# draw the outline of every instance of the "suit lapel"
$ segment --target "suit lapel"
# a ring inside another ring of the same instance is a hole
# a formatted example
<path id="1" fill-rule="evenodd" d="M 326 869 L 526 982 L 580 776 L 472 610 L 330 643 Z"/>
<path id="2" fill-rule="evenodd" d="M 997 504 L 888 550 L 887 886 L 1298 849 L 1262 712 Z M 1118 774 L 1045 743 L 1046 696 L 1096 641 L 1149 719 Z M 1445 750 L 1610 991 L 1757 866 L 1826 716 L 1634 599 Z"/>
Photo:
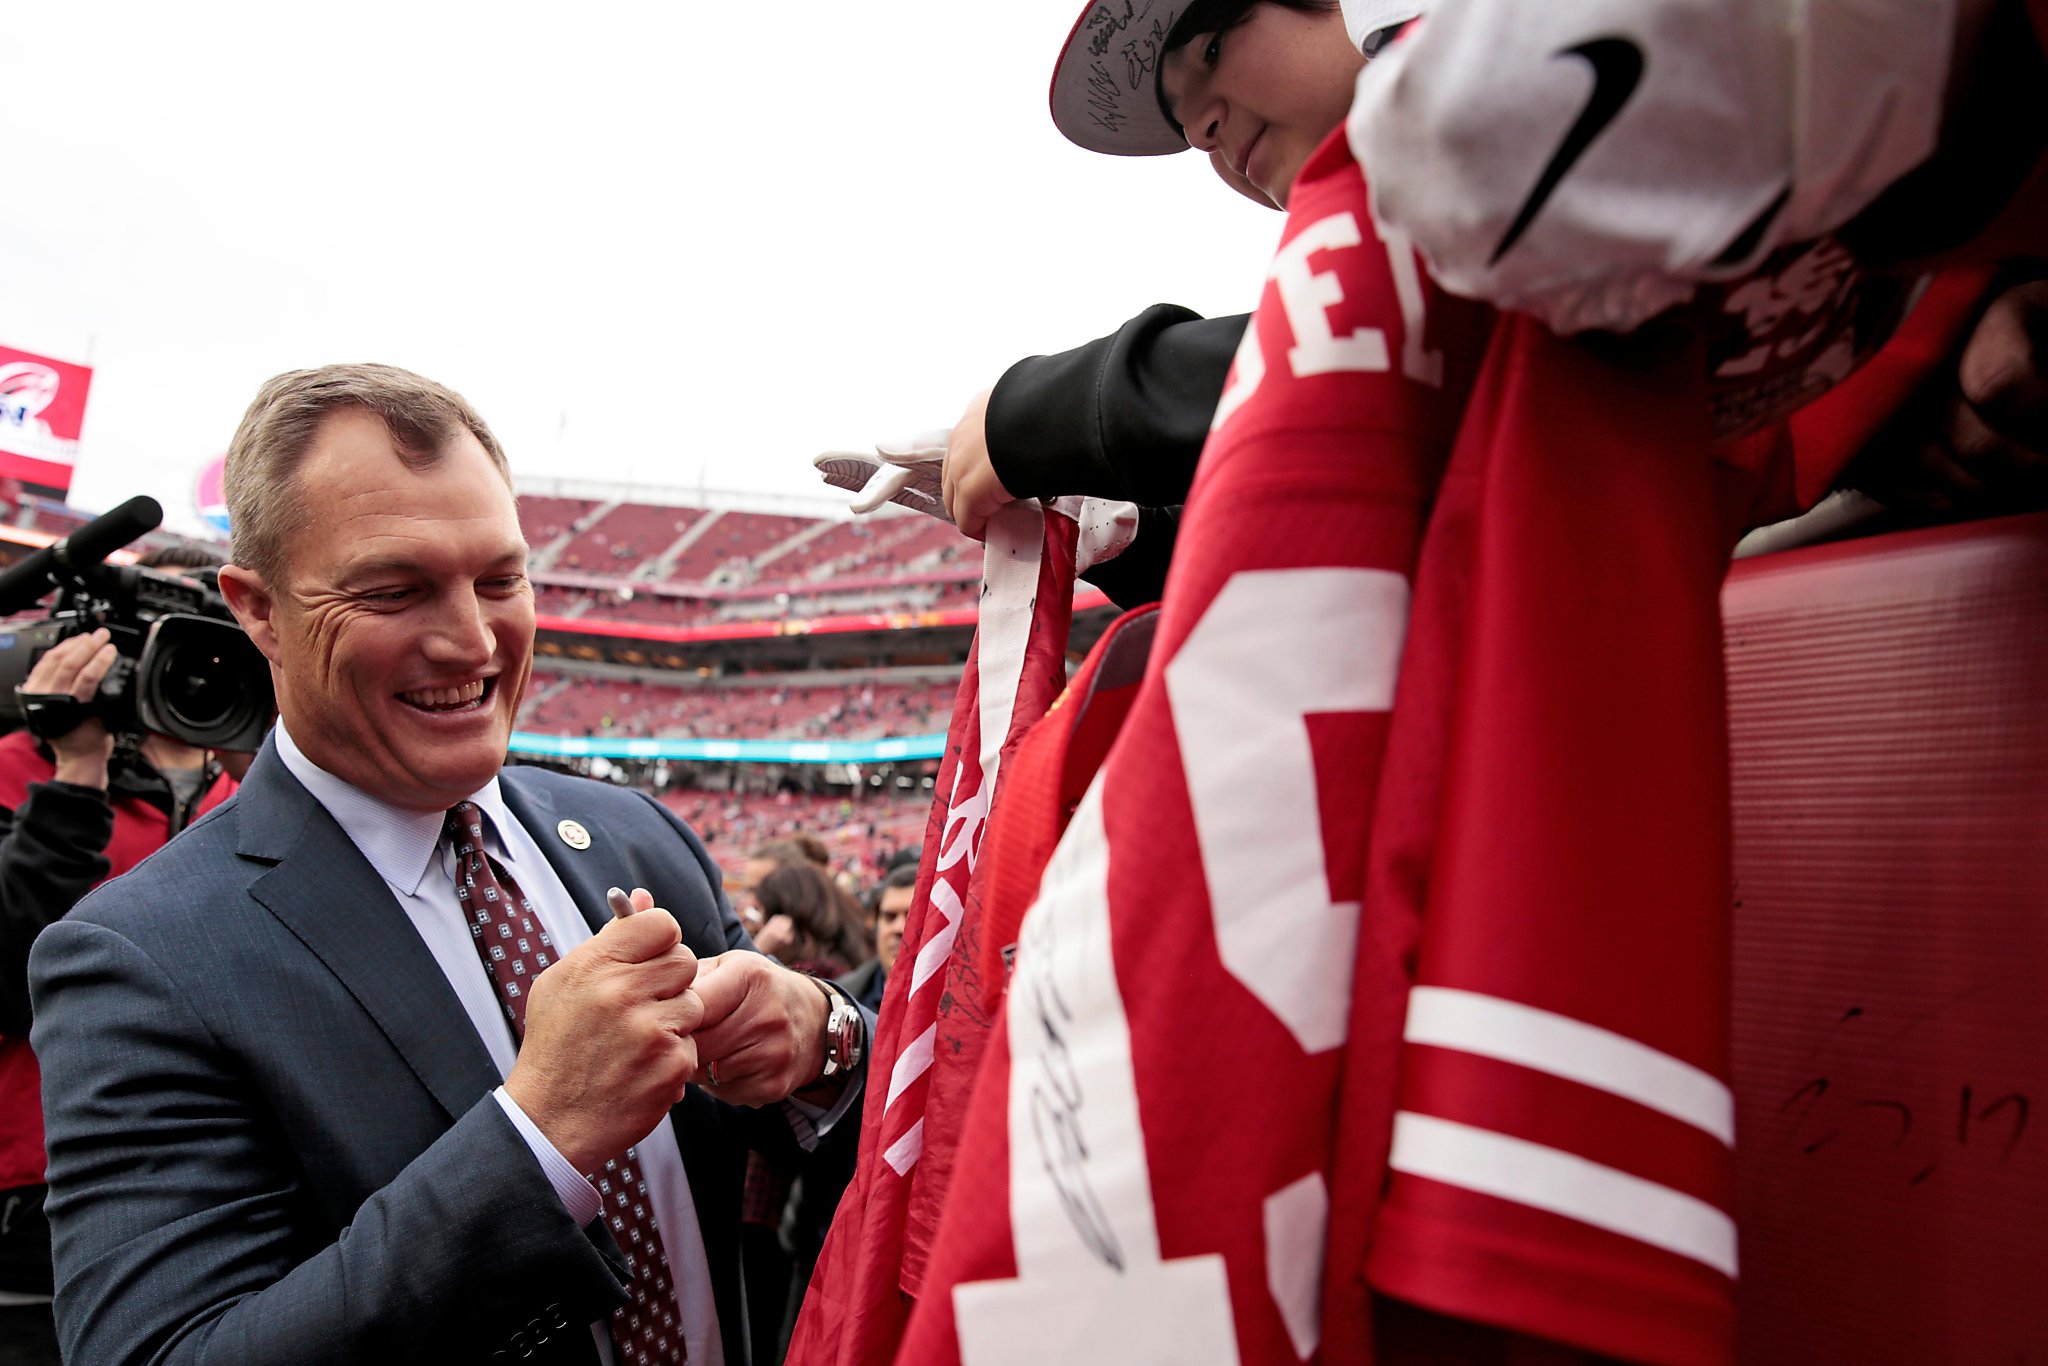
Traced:
<path id="1" fill-rule="evenodd" d="M 508 808 L 543 853 L 594 933 L 611 917 L 605 895 L 621 865 L 617 853 L 594 844 L 582 851 L 574 850 L 561 834 L 563 819 L 549 793 L 517 779 L 518 768 L 508 768 L 500 772 L 500 791 Z M 584 812 L 584 824 L 595 825 L 590 813 Z M 594 842 L 597 832 L 586 828 L 586 833 Z"/>
<path id="2" fill-rule="evenodd" d="M 437 962 L 379 875 L 318 802 L 291 774 L 268 741 L 238 793 L 239 853 L 274 866 L 251 884 L 251 895 L 281 921 L 341 982 L 449 1115 L 457 1119 L 500 1082 L 499 1073 Z"/>

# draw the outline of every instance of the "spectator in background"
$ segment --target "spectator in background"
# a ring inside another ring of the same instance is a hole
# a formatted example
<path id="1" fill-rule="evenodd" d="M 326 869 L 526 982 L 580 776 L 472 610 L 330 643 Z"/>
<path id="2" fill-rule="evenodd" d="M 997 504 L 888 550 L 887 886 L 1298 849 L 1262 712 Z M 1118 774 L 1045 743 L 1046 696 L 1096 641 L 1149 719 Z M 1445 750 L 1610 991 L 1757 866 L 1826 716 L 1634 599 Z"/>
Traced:
<path id="1" fill-rule="evenodd" d="M 844 909 L 846 899 L 822 868 L 805 856 L 779 862 L 756 856 L 769 865 L 753 890 L 766 926 L 777 928 L 778 956 L 787 967 L 819 978 L 837 978 L 867 960 L 869 953 L 861 923 Z M 774 1161 L 757 1150 L 749 1154 L 742 1208 L 742 1242 L 753 1359 L 758 1362 L 780 1361 L 793 1267 L 791 1251 L 782 1241 L 781 1231 L 797 1174 L 794 1164 Z M 817 841 L 803 837 L 778 843 L 788 851 Z"/>
<path id="2" fill-rule="evenodd" d="M 869 960 L 870 952 L 860 921 L 846 913 L 848 899 L 822 870 L 808 862 L 778 864 L 763 877 L 755 890 L 760 909 L 770 923 L 783 918 L 789 922 L 789 945 L 780 955 L 788 966 L 815 976 L 841 976 Z"/>
<path id="3" fill-rule="evenodd" d="M 830 853 L 823 841 L 806 831 L 758 845 L 748 856 L 739 886 L 732 891 L 733 902 L 760 950 L 788 962 L 796 928 L 794 923 L 762 908 L 758 891 L 763 880 L 778 867 L 794 865 L 811 867 L 822 875 L 840 921 L 858 929 L 864 921 L 857 901 L 830 879 Z M 861 956 L 849 959 L 841 972 L 867 959 L 871 948 L 863 943 Z"/>
<path id="4" fill-rule="evenodd" d="M 749 853 L 743 869 L 741 886 L 750 894 L 775 867 L 792 863 L 809 863 L 824 871 L 829 871 L 829 852 L 821 840 L 807 832 L 763 842 Z"/>
<path id="5" fill-rule="evenodd" d="M 879 1010 L 888 975 L 892 971 L 901 948 L 907 914 L 913 899 L 918 872 L 915 861 L 895 865 L 877 890 L 868 926 L 875 942 L 875 957 L 842 977 L 839 984 L 870 1010 Z"/>
<path id="6" fill-rule="evenodd" d="M 761 951 L 778 957 L 787 946 L 789 926 L 779 925 L 770 930 L 758 904 L 756 890 L 761 880 L 784 862 L 801 860 L 802 856 L 788 841 L 770 841 L 751 850 L 742 865 L 737 879 L 729 879 L 727 889 L 733 907 Z M 736 821 L 744 812 L 736 802 L 728 811 Z"/>

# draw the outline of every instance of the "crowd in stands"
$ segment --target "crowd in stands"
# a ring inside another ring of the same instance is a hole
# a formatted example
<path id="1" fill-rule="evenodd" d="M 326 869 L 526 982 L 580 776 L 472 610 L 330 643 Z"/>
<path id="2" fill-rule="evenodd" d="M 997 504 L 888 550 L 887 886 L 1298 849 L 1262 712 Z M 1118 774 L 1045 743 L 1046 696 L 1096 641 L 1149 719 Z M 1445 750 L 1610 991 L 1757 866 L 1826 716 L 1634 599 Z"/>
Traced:
<path id="1" fill-rule="evenodd" d="M 945 524 L 928 518 L 894 517 L 880 520 L 866 519 L 836 524 L 798 546 L 766 562 L 762 577 L 792 582 L 893 574 L 912 564 L 929 569 L 971 561 L 966 541 Z"/>
<path id="2" fill-rule="evenodd" d="M 716 514 L 716 521 L 677 558 L 665 578 L 678 582 L 704 581 L 719 577 L 742 583 L 750 578 L 752 562 L 814 524 L 811 518 L 729 511 Z"/>
<path id="3" fill-rule="evenodd" d="M 588 514 L 571 526 L 581 526 L 581 533 L 565 545 L 552 561 L 557 567 L 592 573 L 625 574 L 664 554 L 706 514 L 701 509 L 622 503 L 600 515 Z"/>
<path id="4" fill-rule="evenodd" d="M 909 514 L 844 520 L 617 500 L 605 501 L 524 493 L 517 500 L 522 530 L 535 554 L 535 570 L 646 582 L 812 588 L 836 580 L 893 579 L 963 568 L 970 573 L 979 568 L 979 549 L 944 522 Z M 0 510 L 8 520 L 60 538 L 86 523 L 93 514 L 49 497 L 30 497 L 0 481 Z M 702 522 L 704 530 L 666 565 L 660 563 Z"/>
<path id="5" fill-rule="evenodd" d="M 566 531 L 572 529 L 598 505 L 591 500 L 526 494 L 518 497 L 517 502 L 522 530 L 530 544 L 537 550 L 548 546 Z"/>
<path id="6" fill-rule="evenodd" d="M 567 604 L 580 597 L 587 603 L 577 615 L 584 620 L 628 621 L 637 623 L 676 626 L 700 626 L 712 624 L 722 618 L 722 604 L 717 600 L 659 595 L 646 592 L 581 592 L 569 589 L 561 601 Z"/>
<path id="7" fill-rule="evenodd" d="M 532 548 L 537 610 L 543 616 L 688 628 L 782 616 L 814 617 L 878 611 L 950 611 L 972 605 L 979 593 L 979 548 L 945 523 L 921 516 L 882 516 L 848 521 L 658 504 L 521 494 L 518 503 L 522 528 Z M 91 517 L 55 499 L 26 499 L 18 520 L 55 537 L 74 531 Z M 686 597 L 656 591 L 655 584 L 691 585 L 711 591 Z"/>
<path id="8" fill-rule="evenodd" d="M 732 885 L 742 881 L 747 852 L 765 842 L 809 833 L 820 842 L 831 870 L 865 882 L 880 874 L 902 849 L 914 848 L 922 838 L 931 803 L 931 790 L 920 787 L 902 788 L 867 788 L 857 800 L 849 794 L 780 792 L 772 794 L 746 793 L 675 788 L 662 793 L 659 799 L 698 833 Z"/>
<path id="9" fill-rule="evenodd" d="M 565 677 L 536 670 L 520 721 L 520 729 L 570 736 L 686 736 L 696 738 L 803 739 L 876 739 L 929 734 L 945 730 L 956 685 L 953 681 L 906 683 L 855 681 L 832 685 L 669 685 L 584 677 Z"/>
<path id="10" fill-rule="evenodd" d="M 850 521 L 805 516 L 622 501 L 604 503 L 521 494 L 521 522 L 529 541 L 553 568 L 608 573 L 620 568 L 641 577 L 685 584 L 730 576 L 737 565 L 745 570 L 739 577 L 784 580 L 899 572 L 963 559 L 971 545 L 947 524 L 929 518 L 893 515 Z M 673 552 L 674 560 L 655 573 L 656 561 Z"/>
<path id="11" fill-rule="evenodd" d="M 538 612 L 553 617 L 689 628 L 778 617 L 810 618 L 881 611 L 949 611 L 973 605 L 979 590 L 979 549 L 944 522 L 917 516 L 883 516 L 852 521 L 659 504 L 521 495 L 521 522 L 533 550 Z M 692 589 L 688 596 L 660 590 L 670 585 Z"/>

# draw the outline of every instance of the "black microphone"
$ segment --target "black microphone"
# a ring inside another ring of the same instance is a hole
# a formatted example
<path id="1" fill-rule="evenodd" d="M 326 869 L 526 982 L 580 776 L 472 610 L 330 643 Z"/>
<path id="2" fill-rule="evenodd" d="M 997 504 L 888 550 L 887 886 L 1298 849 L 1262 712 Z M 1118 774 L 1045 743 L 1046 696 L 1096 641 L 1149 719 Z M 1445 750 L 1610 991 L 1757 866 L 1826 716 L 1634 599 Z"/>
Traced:
<path id="1" fill-rule="evenodd" d="M 139 494 L 73 531 L 70 535 L 34 552 L 0 574 L 0 616 L 13 615 L 35 604 L 52 588 L 58 574 L 69 571 L 74 573 L 102 562 L 108 555 L 160 526 L 163 518 L 161 506 L 154 498 Z"/>

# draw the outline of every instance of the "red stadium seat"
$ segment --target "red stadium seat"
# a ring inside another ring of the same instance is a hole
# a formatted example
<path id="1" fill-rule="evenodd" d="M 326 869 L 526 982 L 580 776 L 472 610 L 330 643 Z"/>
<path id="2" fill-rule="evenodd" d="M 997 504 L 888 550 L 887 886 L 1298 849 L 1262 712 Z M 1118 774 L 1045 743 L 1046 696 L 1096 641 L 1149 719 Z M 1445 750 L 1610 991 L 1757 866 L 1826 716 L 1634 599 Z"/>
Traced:
<path id="1" fill-rule="evenodd" d="M 1740 563 L 1725 589 L 1736 841 L 1734 1030 L 1740 1160 L 1742 1362 L 2024 1362 L 2048 1358 L 2048 1117 L 2031 1111 L 2048 1105 L 2048 953 L 2048 516 L 2030 516 L 1795 551 Z"/>
<path id="2" fill-rule="evenodd" d="M 522 530 L 530 544 L 536 548 L 544 547 L 568 530 L 597 506 L 592 500 L 520 494 L 517 503 Z"/>
<path id="3" fill-rule="evenodd" d="M 738 563 L 745 564 L 775 545 L 815 523 L 816 519 L 772 514 L 730 511 L 719 514 L 717 521 L 677 559 L 665 577 L 672 582 L 692 582 L 705 579 L 721 568 Z"/>

